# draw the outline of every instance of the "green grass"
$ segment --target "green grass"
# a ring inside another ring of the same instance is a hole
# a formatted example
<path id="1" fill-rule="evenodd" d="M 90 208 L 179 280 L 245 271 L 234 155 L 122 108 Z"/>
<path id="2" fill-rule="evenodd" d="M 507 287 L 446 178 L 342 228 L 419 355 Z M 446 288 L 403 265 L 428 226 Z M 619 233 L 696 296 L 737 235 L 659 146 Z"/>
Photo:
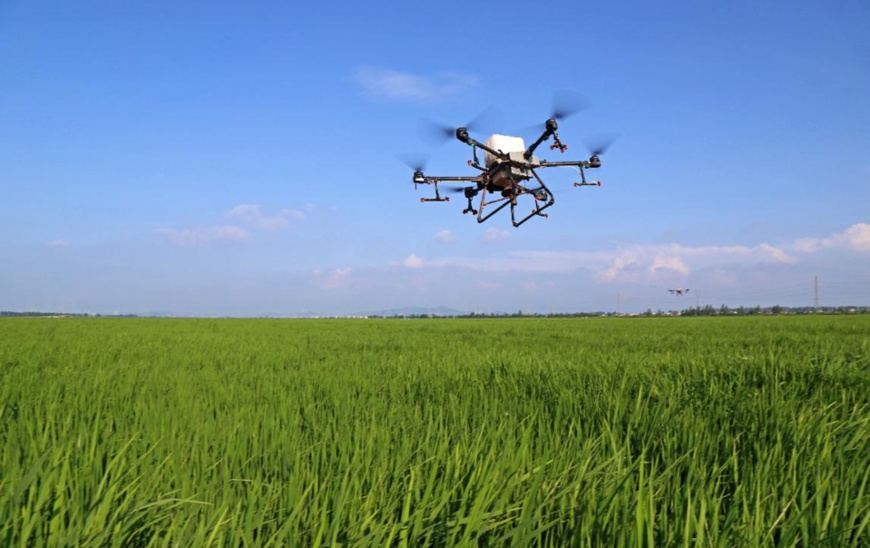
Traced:
<path id="1" fill-rule="evenodd" d="M 866 316 L 799 317 L 603 319 L 359 320 L 0 319 L 0 543 L 4 546 L 54 545 L 157 546 L 379 545 L 722 546 L 870 546 L 870 317 Z"/>

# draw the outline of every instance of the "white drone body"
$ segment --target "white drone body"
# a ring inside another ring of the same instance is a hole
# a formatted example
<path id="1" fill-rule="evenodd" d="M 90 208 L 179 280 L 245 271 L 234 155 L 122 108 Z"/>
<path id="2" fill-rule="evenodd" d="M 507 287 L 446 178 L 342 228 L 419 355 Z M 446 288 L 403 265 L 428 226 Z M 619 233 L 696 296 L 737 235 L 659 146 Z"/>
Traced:
<path id="1" fill-rule="evenodd" d="M 532 175 L 528 168 L 519 166 L 526 165 L 539 166 L 540 162 L 534 155 L 526 159 L 524 155 L 526 148 L 524 141 L 521 137 L 494 134 L 484 141 L 484 161 L 487 169 L 491 169 L 498 164 L 503 164 L 503 168 L 495 170 L 492 174 L 493 181 L 497 184 L 509 184 L 512 177 L 514 181 L 522 181 L 530 179 Z M 485 149 L 487 148 L 509 155 L 510 164 Z"/>

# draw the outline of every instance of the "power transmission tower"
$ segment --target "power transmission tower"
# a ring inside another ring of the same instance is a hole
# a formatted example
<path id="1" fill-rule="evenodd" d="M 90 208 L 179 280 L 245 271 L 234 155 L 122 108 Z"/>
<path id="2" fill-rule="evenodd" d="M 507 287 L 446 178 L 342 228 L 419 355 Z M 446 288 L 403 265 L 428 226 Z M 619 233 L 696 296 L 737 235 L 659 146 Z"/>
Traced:
<path id="1" fill-rule="evenodd" d="M 814 303 L 815 311 L 818 312 L 820 307 L 819 302 L 819 292 L 818 277 L 817 274 L 814 278 Z"/>

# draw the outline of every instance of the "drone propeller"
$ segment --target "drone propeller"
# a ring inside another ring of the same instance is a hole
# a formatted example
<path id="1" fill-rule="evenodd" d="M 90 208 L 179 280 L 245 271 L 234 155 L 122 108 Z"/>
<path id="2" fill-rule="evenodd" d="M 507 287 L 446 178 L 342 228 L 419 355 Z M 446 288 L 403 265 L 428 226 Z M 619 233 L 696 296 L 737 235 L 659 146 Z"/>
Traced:
<path id="1" fill-rule="evenodd" d="M 445 186 L 445 190 L 450 193 L 456 194 L 463 193 L 466 198 L 472 198 L 478 195 L 480 188 L 479 186 L 466 186 L 466 187 L 454 185 Z"/>
<path id="2" fill-rule="evenodd" d="M 616 135 L 602 135 L 585 141 L 585 145 L 590 152 L 592 156 L 598 156 L 606 152 L 616 139 Z"/>
<path id="3" fill-rule="evenodd" d="M 551 113 L 551 118 L 561 121 L 585 109 L 589 106 L 589 101 L 585 96 L 577 92 L 566 91 L 554 92 L 553 99 L 553 105 Z"/>
<path id="4" fill-rule="evenodd" d="M 418 184 L 425 182 L 423 171 L 428 160 L 428 156 L 417 154 L 400 154 L 395 157 L 415 172 L 412 180 L 416 188 Z"/>
<path id="5" fill-rule="evenodd" d="M 589 101 L 585 96 L 577 92 L 565 91 L 554 92 L 552 100 L 552 108 L 550 112 L 550 119 L 558 121 L 564 120 L 585 109 L 589 106 Z M 526 133 L 534 132 L 539 133 L 547 128 L 547 122 L 543 123 L 538 123 L 520 128 L 517 132 Z"/>
<path id="6" fill-rule="evenodd" d="M 414 171 L 424 171 L 429 158 L 428 155 L 416 154 L 397 154 L 396 158 L 408 167 Z"/>
<path id="7" fill-rule="evenodd" d="M 434 146 L 440 145 L 452 138 L 455 138 L 458 127 L 455 127 L 425 119 L 420 119 L 418 127 L 419 131 L 422 138 L 430 143 Z M 496 125 L 500 116 L 499 112 L 493 108 L 489 108 L 480 113 L 476 117 L 466 124 L 459 127 L 463 127 L 469 131 L 480 132 L 484 132 L 490 127 Z"/>

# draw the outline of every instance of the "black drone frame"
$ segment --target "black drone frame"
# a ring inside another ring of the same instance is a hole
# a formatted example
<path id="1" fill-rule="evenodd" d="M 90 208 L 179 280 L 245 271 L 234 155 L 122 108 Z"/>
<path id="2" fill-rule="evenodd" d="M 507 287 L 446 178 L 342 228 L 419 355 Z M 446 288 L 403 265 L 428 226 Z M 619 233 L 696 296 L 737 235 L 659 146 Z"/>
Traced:
<path id="1" fill-rule="evenodd" d="M 413 180 L 414 184 L 430 184 L 434 186 L 435 196 L 431 198 L 420 198 L 421 203 L 450 201 L 449 196 L 442 197 L 437 184 L 444 182 L 476 183 L 475 185 L 457 189 L 463 191 L 469 205 L 462 214 L 471 213 L 477 215 L 477 222 L 481 224 L 510 204 L 512 225 L 518 227 L 534 216 L 548 217 L 543 211 L 555 204 L 554 195 L 537 173 L 537 168 L 560 167 L 577 167 L 582 181 L 574 183 L 574 187 L 585 186 L 601 186 L 599 181 L 586 181 L 584 169 L 601 167 L 601 162 L 596 151 L 588 160 L 551 162 L 534 158 L 533 153 L 538 146 L 552 137 L 554 142 L 549 149 L 559 149 L 563 154 L 568 147 L 561 142 L 556 132 L 558 125 L 554 117 L 546 121 L 542 135 L 522 153 L 507 153 L 490 148 L 470 137 L 466 128 L 461 127 L 456 130 L 456 139 L 472 147 L 473 160 L 469 161 L 468 165 L 481 171 L 478 176 L 427 176 L 419 169 L 414 172 Z M 530 195 L 534 200 L 535 207 L 529 214 L 517 220 L 517 198 L 523 195 Z M 478 158 L 478 148 L 499 159 L 488 168 L 480 164 Z M 478 209 L 474 209 L 472 201 L 479 193 L 480 199 Z M 531 187 L 523 183 L 534 179 L 539 186 Z M 499 197 L 487 200 L 488 195 L 494 195 Z"/>

